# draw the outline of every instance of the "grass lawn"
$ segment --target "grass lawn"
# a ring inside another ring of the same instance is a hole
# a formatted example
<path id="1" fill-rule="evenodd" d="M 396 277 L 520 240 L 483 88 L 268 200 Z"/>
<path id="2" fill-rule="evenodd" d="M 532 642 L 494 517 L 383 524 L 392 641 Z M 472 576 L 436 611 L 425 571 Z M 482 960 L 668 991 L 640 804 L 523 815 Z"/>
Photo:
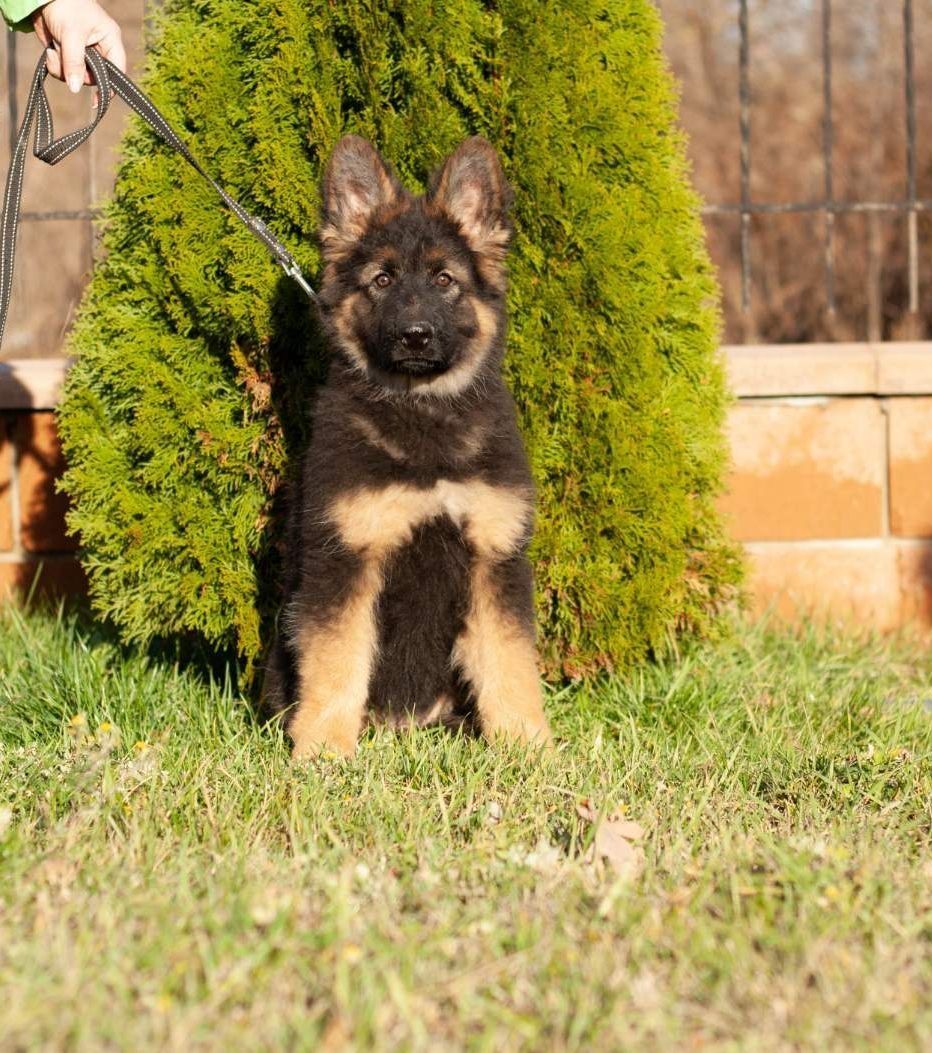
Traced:
<path id="1" fill-rule="evenodd" d="M 295 767 L 277 730 L 256 727 L 241 697 L 193 670 L 121 650 L 75 618 L 5 609 L 0 625 L 0 1049 L 342 1050 L 915 1050 L 932 1048 L 932 658 L 915 645 L 739 628 L 733 640 L 629 677 L 579 684 L 551 696 L 548 707 L 560 747 L 546 758 L 493 748 L 435 730 L 367 735 L 355 759 Z M 583 797 L 608 811 L 620 807 L 645 828 L 643 872 L 631 880 L 586 857 L 592 827 L 575 810 Z"/>

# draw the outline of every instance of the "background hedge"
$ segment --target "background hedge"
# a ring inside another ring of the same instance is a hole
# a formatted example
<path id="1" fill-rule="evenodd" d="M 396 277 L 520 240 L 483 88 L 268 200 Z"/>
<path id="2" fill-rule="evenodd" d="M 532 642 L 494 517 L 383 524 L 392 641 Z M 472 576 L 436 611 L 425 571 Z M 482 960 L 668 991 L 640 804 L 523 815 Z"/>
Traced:
<path id="1" fill-rule="evenodd" d="M 429 173 L 464 136 L 481 132 L 500 148 L 516 197 L 508 371 L 541 493 L 535 555 L 542 648 L 550 670 L 572 674 L 606 666 L 621 668 L 670 644 L 678 631 L 708 631 L 723 600 L 734 594 L 740 568 L 713 509 L 725 462 L 721 428 L 726 397 L 716 352 L 717 296 L 675 121 L 674 89 L 662 58 L 660 18 L 650 0 L 499 0 L 255 0 L 168 0 L 143 83 L 211 171 L 248 207 L 263 215 L 314 275 L 319 174 L 335 141 L 347 130 L 372 138 L 411 187 L 423 187 Z M 306 302 L 193 171 L 136 123 L 129 132 L 104 234 L 105 255 L 89 285 L 71 341 L 79 358 L 67 386 L 60 423 L 70 465 L 64 485 L 75 501 L 70 525 L 81 533 L 94 603 L 132 641 L 187 633 L 238 651 L 248 669 L 261 652 L 264 618 L 276 603 L 277 488 L 301 449 L 313 387 L 322 375 L 322 351 Z"/>

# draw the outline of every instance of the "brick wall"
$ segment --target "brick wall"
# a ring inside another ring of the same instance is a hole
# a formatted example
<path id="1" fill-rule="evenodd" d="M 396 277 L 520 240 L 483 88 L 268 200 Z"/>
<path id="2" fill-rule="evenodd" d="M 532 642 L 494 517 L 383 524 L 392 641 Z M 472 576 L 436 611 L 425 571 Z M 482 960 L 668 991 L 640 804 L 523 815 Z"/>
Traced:
<path id="1" fill-rule="evenodd" d="M 885 629 L 908 623 L 932 625 L 932 344 L 836 345 L 724 349 L 736 400 L 728 418 L 733 464 L 728 491 L 720 503 L 735 536 L 745 544 L 751 563 L 751 591 L 758 610 L 773 606 L 788 616 L 811 610 Z M 56 359 L 0 364 L 0 590 L 28 589 L 40 571 L 38 589 L 53 593 L 81 591 L 86 585 L 64 527 L 64 502 L 53 486 L 62 466 L 51 409 L 57 402 L 66 363 Z"/>
<path id="2" fill-rule="evenodd" d="M 0 363 L 0 594 L 35 591 L 45 595 L 75 594 L 85 590 L 85 579 L 75 555 L 75 542 L 67 536 L 65 525 L 66 502 L 54 486 L 63 466 L 52 409 L 57 401 L 66 365 L 65 360 L 41 360 L 30 362 Z"/>
<path id="3" fill-rule="evenodd" d="M 753 598 L 758 609 L 773 606 L 788 616 L 811 610 L 886 630 L 907 623 L 932 624 L 932 344 L 901 343 L 726 348 L 729 373 L 738 402 L 730 412 L 729 432 L 733 466 L 728 493 L 721 503 L 735 536 L 745 544 L 751 562 Z"/>

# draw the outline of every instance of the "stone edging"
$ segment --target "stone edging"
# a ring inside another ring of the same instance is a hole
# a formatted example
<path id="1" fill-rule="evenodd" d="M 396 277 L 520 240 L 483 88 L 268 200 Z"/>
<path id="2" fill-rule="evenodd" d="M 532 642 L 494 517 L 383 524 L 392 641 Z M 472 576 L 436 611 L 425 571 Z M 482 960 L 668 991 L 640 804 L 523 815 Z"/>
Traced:
<path id="1" fill-rule="evenodd" d="M 12 360 L 0 363 L 0 410 L 53 410 L 58 404 L 65 375 L 72 360 L 68 358 L 42 358 Z"/>
<path id="2" fill-rule="evenodd" d="M 888 342 L 876 344 L 867 343 L 782 345 L 727 345 L 722 348 L 731 389 L 737 398 L 864 395 L 887 396 L 932 394 L 932 342 Z"/>

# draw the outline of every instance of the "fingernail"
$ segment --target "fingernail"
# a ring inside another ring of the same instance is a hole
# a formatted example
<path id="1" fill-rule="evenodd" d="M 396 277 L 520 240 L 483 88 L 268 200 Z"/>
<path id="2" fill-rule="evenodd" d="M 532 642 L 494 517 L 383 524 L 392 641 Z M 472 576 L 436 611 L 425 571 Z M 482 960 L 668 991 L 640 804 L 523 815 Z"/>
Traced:
<path id="1" fill-rule="evenodd" d="M 78 93 L 81 89 L 83 78 L 77 74 L 70 74 L 67 78 L 67 83 L 69 90 L 73 93 Z"/>

